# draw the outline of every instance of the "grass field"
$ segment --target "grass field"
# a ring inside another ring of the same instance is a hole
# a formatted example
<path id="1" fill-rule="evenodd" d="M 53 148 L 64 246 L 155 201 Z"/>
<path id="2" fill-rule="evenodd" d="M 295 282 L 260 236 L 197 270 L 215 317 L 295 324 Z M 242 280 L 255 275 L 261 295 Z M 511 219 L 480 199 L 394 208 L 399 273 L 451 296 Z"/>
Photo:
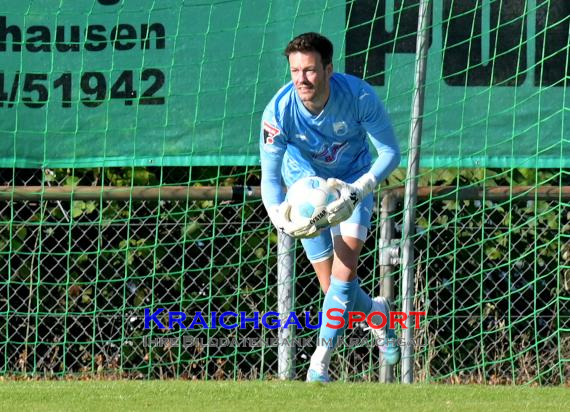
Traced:
<path id="1" fill-rule="evenodd" d="M 533 387 L 458 385 L 385 385 L 370 383 L 334 383 L 326 385 L 300 382 L 248 382 L 176 381 L 0 381 L 0 411 L 134 411 L 179 410 L 270 411 L 280 412 L 321 410 L 330 411 L 399 411 L 452 411 L 463 410 L 492 412 L 530 410 L 555 411 L 570 410 L 570 389 L 566 387 Z"/>

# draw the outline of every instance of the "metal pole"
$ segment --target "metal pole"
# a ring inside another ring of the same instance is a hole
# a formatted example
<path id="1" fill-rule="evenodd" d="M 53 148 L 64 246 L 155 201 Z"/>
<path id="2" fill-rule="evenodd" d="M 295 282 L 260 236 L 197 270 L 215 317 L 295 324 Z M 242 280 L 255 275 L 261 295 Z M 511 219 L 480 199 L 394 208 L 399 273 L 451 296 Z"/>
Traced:
<path id="1" fill-rule="evenodd" d="M 0 187 L 0 200 L 23 200 L 34 201 L 57 200 L 99 200 L 116 200 L 120 201 L 141 200 L 153 201 L 158 200 L 212 200 L 216 199 L 220 201 L 242 201 L 252 199 L 257 199 L 261 197 L 261 191 L 259 186 L 252 187 L 248 186 L 209 186 L 205 187 L 177 186 L 148 187 L 140 186 L 59 186 L 55 187 L 41 186 L 19 186 L 9 187 Z"/>
<path id="2" fill-rule="evenodd" d="M 429 0 L 420 0 L 418 20 L 418 29 L 416 50 L 415 73 L 409 145 L 408 163 L 404 202 L 404 221 L 402 237 L 402 297 L 403 311 L 407 314 L 413 311 L 414 285 L 414 254 L 412 238 L 414 234 L 415 222 L 415 210 L 417 198 L 417 179 L 419 168 L 422 123 L 427 55 L 428 48 L 430 16 L 429 11 Z M 408 317 L 404 334 L 404 341 L 402 357 L 402 383 L 413 383 L 413 377 L 414 349 L 412 345 L 414 336 L 413 319 Z"/>
<path id="3" fill-rule="evenodd" d="M 386 298 L 392 303 L 394 299 L 393 254 L 393 246 L 392 241 L 394 233 L 394 220 L 392 215 L 396 208 L 396 198 L 389 192 L 382 192 L 380 226 L 380 238 L 378 242 L 380 257 L 380 279 L 382 283 L 381 291 L 381 295 Z M 380 382 L 385 383 L 394 382 L 393 366 L 388 366 L 381 358 L 380 371 Z"/>
<path id="4" fill-rule="evenodd" d="M 280 315 L 280 319 L 283 321 L 293 309 L 293 282 L 294 260 L 293 251 L 294 239 L 286 234 L 279 233 L 277 250 L 278 256 L 277 267 L 278 289 L 278 311 Z M 294 329 L 290 327 L 278 329 L 278 374 L 280 379 L 285 380 L 293 379 L 295 374 L 295 347 L 293 343 L 294 339 Z"/>
<path id="5" fill-rule="evenodd" d="M 176 200 L 201 200 L 240 201 L 258 199 L 262 196 L 259 186 L 248 187 L 236 186 L 217 187 L 213 186 L 194 187 L 190 186 L 165 186 L 160 188 L 137 186 L 114 187 L 108 186 L 13 186 L 0 187 L 0 201 L 45 201 L 49 200 L 58 201 L 81 200 L 126 201 L 135 200 L 139 201 Z M 570 186 L 521 186 L 511 187 L 507 186 L 487 187 L 473 185 L 460 188 L 456 186 L 421 187 L 417 191 L 417 197 L 425 199 L 434 198 L 438 200 L 464 200 L 483 199 L 500 201 L 511 197 L 519 200 L 549 200 L 553 201 L 570 199 Z M 389 189 L 391 194 L 396 197 L 403 197 L 405 190 L 401 188 Z"/>

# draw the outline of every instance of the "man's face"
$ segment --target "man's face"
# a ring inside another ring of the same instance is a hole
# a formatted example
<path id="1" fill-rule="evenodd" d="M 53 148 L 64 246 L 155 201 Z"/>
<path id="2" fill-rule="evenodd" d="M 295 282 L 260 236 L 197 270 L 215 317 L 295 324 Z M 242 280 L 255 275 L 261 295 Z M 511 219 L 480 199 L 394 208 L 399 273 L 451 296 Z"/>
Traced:
<path id="1" fill-rule="evenodd" d="M 320 111 L 325 105 L 329 95 L 329 81 L 332 74 L 332 63 L 323 68 L 320 54 L 316 52 L 294 52 L 289 55 L 289 62 L 292 81 L 299 96 L 305 106 L 310 110 L 318 109 Z"/>

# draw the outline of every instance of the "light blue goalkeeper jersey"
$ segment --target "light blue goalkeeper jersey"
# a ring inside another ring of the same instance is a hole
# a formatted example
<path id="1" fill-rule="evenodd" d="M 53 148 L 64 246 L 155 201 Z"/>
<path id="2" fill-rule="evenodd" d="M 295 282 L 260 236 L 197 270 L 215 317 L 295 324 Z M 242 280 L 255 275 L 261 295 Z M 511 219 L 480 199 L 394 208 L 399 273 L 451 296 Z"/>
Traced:
<path id="1" fill-rule="evenodd" d="M 314 175 L 324 178 L 334 177 L 352 183 L 365 173 L 369 171 L 374 174 L 377 182 L 383 181 L 398 165 L 400 160 L 399 147 L 388 115 L 383 105 L 370 85 L 358 78 L 347 74 L 333 73 L 330 82 L 330 96 L 322 112 L 317 115 L 311 114 L 304 106 L 298 96 L 292 82 L 282 87 L 268 104 L 263 114 L 260 141 L 260 152 L 262 171 L 262 180 L 261 185 L 263 202 L 266 207 L 281 203 L 285 196 L 280 177 L 288 187 L 302 177 Z M 372 165 L 367 136 L 379 154 L 376 160 Z"/>

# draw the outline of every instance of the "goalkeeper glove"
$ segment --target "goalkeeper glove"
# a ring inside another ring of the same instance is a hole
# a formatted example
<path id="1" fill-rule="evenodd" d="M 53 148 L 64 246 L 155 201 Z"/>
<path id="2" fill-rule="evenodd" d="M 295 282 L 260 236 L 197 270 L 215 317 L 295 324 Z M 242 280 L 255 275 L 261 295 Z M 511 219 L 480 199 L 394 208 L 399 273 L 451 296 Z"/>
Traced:
<path id="1" fill-rule="evenodd" d="M 339 194 L 339 198 L 327 206 L 327 217 L 330 224 L 334 226 L 348 219 L 352 214 L 357 204 L 367 195 L 373 191 L 376 186 L 376 179 L 372 173 L 366 173 L 355 182 L 350 184 L 335 178 L 328 178 L 327 185 L 333 190 L 337 190 Z"/>
<path id="2" fill-rule="evenodd" d="M 318 236 L 321 230 L 317 228 L 315 224 L 305 223 L 294 223 L 289 219 L 291 206 L 287 201 L 283 201 L 280 205 L 275 205 L 268 208 L 268 213 L 271 220 L 275 227 L 281 232 L 296 238 L 310 238 Z"/>

